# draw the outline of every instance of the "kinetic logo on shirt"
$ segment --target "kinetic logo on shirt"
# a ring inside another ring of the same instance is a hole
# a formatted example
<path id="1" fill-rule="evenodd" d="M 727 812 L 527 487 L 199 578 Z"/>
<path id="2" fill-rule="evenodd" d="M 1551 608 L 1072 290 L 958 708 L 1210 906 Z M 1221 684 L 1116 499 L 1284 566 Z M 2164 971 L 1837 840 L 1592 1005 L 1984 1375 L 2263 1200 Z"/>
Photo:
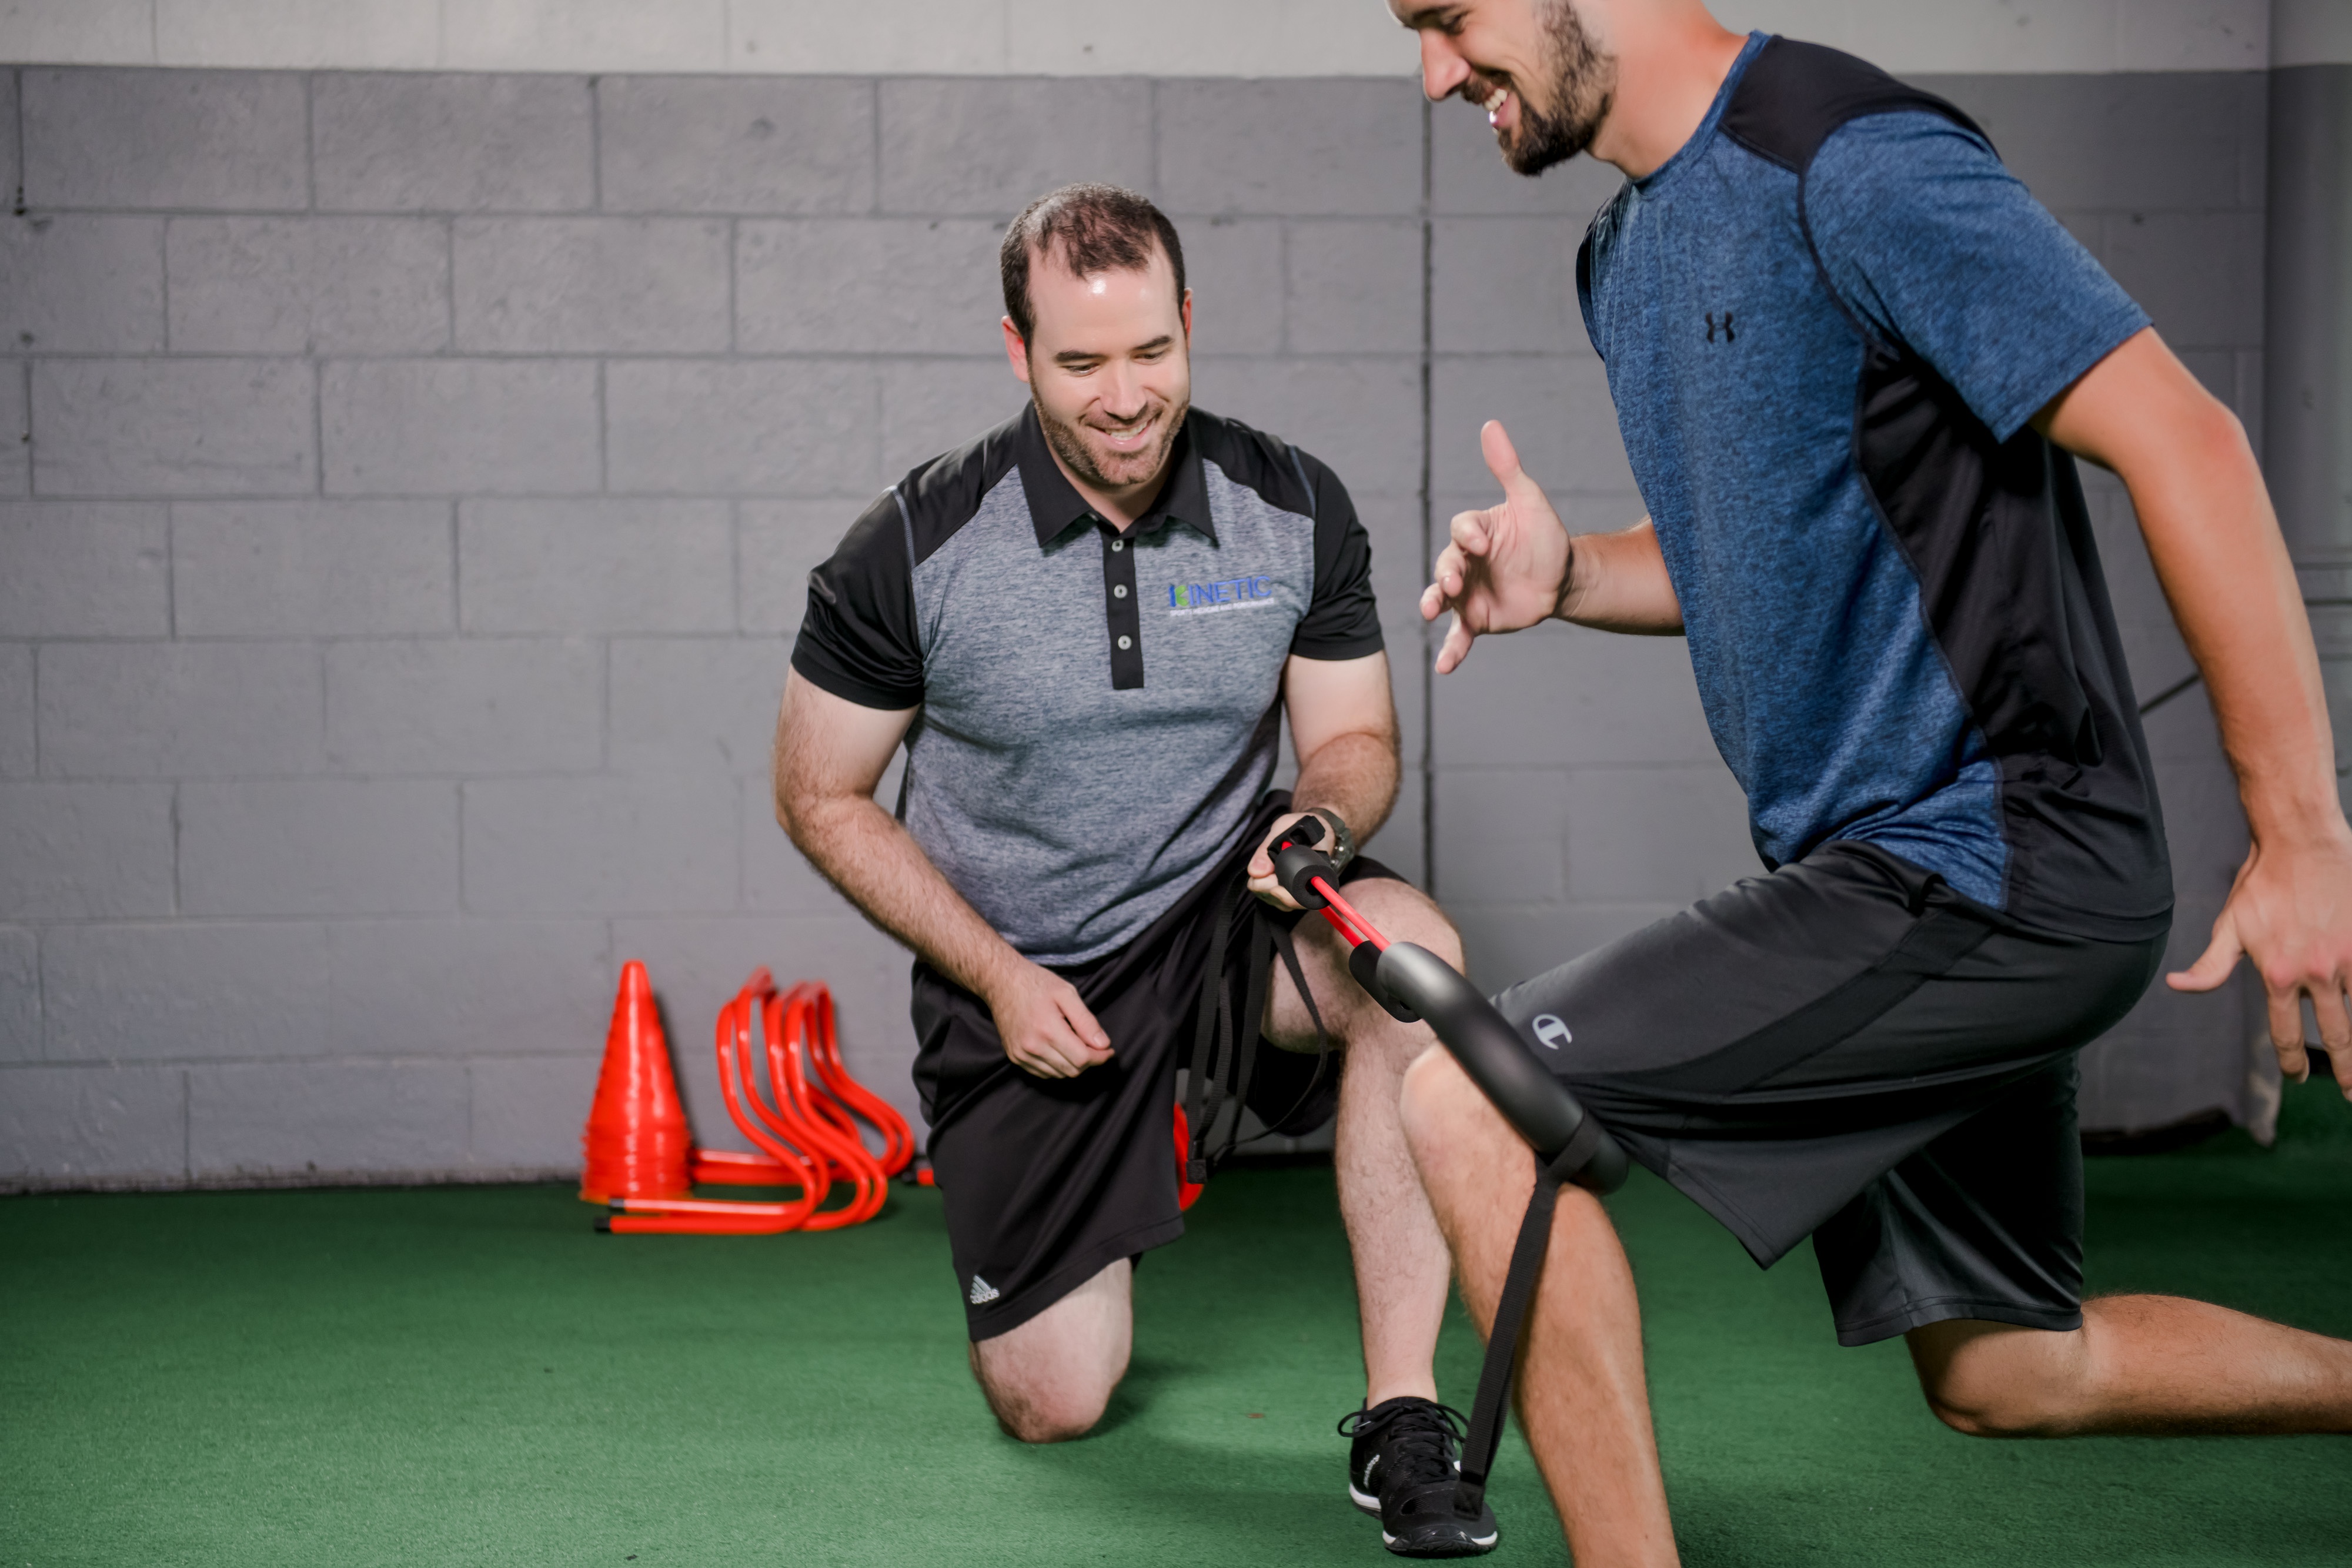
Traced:
<path id="1" fill-rule="evenodd" d="M 1259 607 L 1275 601 L 1276 591 L 1272 578 L 1264 575 L 1238 578 L 1208 583 L 1170 584 L 1168 591 L 1171 615 L 1202 614 Z"/>

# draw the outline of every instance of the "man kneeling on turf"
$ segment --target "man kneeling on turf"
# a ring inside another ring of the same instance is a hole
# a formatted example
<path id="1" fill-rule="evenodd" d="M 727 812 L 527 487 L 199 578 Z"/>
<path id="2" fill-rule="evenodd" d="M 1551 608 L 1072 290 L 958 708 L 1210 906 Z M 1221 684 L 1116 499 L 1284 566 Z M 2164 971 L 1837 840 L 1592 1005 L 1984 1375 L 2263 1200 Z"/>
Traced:
<path id="1" fill-rule="evenodd" d="M 1501 502 L 1456 517 L 1423 610 L 1456 615 L 1437 668 L 1457 666 L 1479 636 L 1559 619 L 1622 632 L 1685 634 L 1713 735 L 1745 790 L 1766 873 L 1502 995 L 1499 1009 L 1627 1151 L 1708 1210 L 1767 1264 L 1810 1236 L 1844 1344 L 1904 1336 L 1935 1414 L 1970 1434 L 2342 1431 L 2352 1427 L 2352 1345 L 2191 1301 L 2145 1295 L 2082 1300 L 2082 1174 L 2074 1108 L 2077 1051 L 2128 1011 L 2163 963 L 2172 894 L 2150 764 L 2071 454 L 2107 465 L 2127 485 L 2158 573 L 2208 683 L 2255 844 L 2185 990 L 2218 986 L 2243 951 L 2260 967 L 2285 1070 L 2304 1073 L 2299 995 L 2309 994 L 2331 1051 L 2352 1048 L 2352 834 L 2339 808 L 2318 664 L 2293 573 L 2243 432 L 2159 340 L 2145 315 L 2011 176 L 1960 111 L 1832 50 L 1722 29 L 1696 0 L 1390 0 L 1421 36 L 1426 90 L 1484 107 L 1510 166 L 1532 174 L 1588 147 L 1631 179 L 1594 220 L 1576 268 L 1580 296 L 1650 518 L 1622 533 L 1570 537 L 1497 423 L 1482 434 Z M 1574 1188 L 1561 1196 L 1524 1354 L 1525 1425 L 1580 1565 L 1671 1563 L 1675 1552 L 1645 1396 L 1634 1283 L 1602 1208 Z M 1412 1143 L 1476 1312 L 1491 1314 L 1534 1175 L 1528 1149 L 1442 1052 L 1408 1076 Z"/>
<path id="2" fill-rule="evenodd" d="M 1348 977 L 1345 948 L 1276 886 L 1265 844 L 1309 810 L 1336 835 L 1341 860 L 1388 816 L 1400 779 L 1397 733 L 1363 531 L 1339 479 L 1309 455 L 1189 403 L 1191 302 L 1173 225 L 1131 192 L 1082 184 L 1041 198 L 1011 225 L 1002 247 L 1005 350 L 1031 406 L 963 446 L 918 466 L 872 505 L 815 573 L 780 715 L 774 777 L 779 819 L 801 850 L 877 924 L 914 949 L 915 1068 L 980 1383 L 1003 1429 L 1025 1442 L 1071 1439 L 1093 1427 L 1129 1364 L 1133 1260 L 1180 1236 L 1175 1073 L 1190 1068 L 1193 1179 L 1202 1179 L 1217 1081 L 1279 1133 L 1305 1132 L 1337 1115 L 1338 1189 L 1356 1265 L 1367 1385 L 1349 1487 L 1401 1553 L 1457 1555 L 1492 1546 L 1496 1524 L 1451 1515 L 1454 1422 L 1435 1401 L 1432 1359 L 1447 1284 L 1446 1250 L 1402 1142 L 1401 1075 L 1431 1037 L 1390 1017 Z M 1342 873 L 1350 895 L 1382 927 L 1459 962 L 1458 938 L 1434 904 L 1372 860 L 1354 859 Z M 1266 793 L 1286 712 L 1300 769 L 1290 797 Z M 908 757 L 896 819 L 871 798 L 901 740 Z"/>

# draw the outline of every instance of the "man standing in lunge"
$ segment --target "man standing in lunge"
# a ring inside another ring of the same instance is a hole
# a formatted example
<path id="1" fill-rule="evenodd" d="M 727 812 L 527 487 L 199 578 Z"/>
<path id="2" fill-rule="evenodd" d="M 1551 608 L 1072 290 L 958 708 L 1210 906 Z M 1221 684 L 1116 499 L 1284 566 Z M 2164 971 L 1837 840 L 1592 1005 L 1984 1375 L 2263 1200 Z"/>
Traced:
<path id="1" fill-rule="evenodd" d="M 1351 847 L 1387 818 L 1399 783 L 1398 738 L 1363 531 L 1340 481 L 1310 455 L 1190 405 L 1191 302 L 1174 227 L 1144 198 L 1108 186 L 1060 189 L 1023 212 L 1003 239 L 1004 347 L 1031 404 L 1004 424 L 915 469 L 867 509 L 813 580 L 780 717 L 775 769 L 778 817 L 801 850 L 875 922 L 913 948 L 919 1084 L 980 1383 L 1003 1429 L 1026 1442 L 1075 1438 L 1095 1426 L 1129 1360 L 1132 1260 L 1180 1236 L 1175 1071 L 1191 1069 L 1189 1178 L 1202 1181 L 1221 1093 L 1246 1103 L 1276 1132 L 1308 1131 L 1336 1113 L 1339 1200 L 1355 1261 L 1368 1389 L 1351 1429 L 1350 1493 L 1402 1554 L 1465 1555 L 1495 1544 L 1494 1519 L 1457 1520 L 1450 1507 L 1457 1426 L 1435 1398 L 1432 1358 L 1448 1283 L 1446 1250 L 1404 1147 L 1398 1112 L 1402 1074 L 1432 1037 L 1387 1015 L 1347 977 L 1344 948 L 1276 886 L 1265 844 L 1310 811 L 1342 861 L 1349 895 L 1380 925 L 1459 962 L 1458 938 L 1430 900 Z M 1292 795 L 1267 794 L 1286 714 L 1299 767 Z M 896 819 L 871 796 L 902 739 L 908 761 Z"/>
<path id="2" fill-rule="evenodd" d="M 2269 991 L 2271 1031 L 2289 1076 L 2305 1072 L 2299 1008 L 2307 996 L 2336 1061 L 2352 1063 L 2352 860 L 2313 640 L 2257 466 L 2238 422 L 2180 366 L 2139 308 L 2007 172 L 1961 112 L 1833 50 L 1722 29 L 1696 0 L 1390 0 L 1421 38 L 1425 91 L 1484 107 L 1507 163 L 1528 175 L 1589 149 L 1631 181 L 1594 220 L 1577 265 L 1579 295 L 1650 517 L 1623 533 L 1570 537 L 1497 423 L 1481 435 L 1504 499 L 1454 519 L 1423 611 L 1455 616 L 1436 667 L 1456 668 L 1477 637 L 1558 619 L 1623 632 L 1685 634 L 1714 737 L 1744 789 L 1765 874 L 1503 994 L 1500 1009 L 1629 1152 L 1714 1215 L 1767 1265 L 1810 1235 L 1843 1344 L 1906 1336 L 1930 1408 L 1956 1429 L 1986 1436 L 2352 1430 L 2352 1345 L 2195 1301 L 2146 1295 L 2083 1300 L 2076 1052 L 2126 1014 L 2159 968 L 2173 901 L 2152 772 L 2073 463 L 2080 455 L 2119 475 L 2214 705 L 2254 842 L 2203 957 L 2170 984 L 2210 990 L 2248 955 Z M 1524 1354 L 1524 1423 L 1581 1568 L 1675 1559 L 1643 1382 L 1638 1308 L 1623 1254 L 1599 1204 L 1575 1187 L 1563 1192 Z M 1476 1314 L 1490 1318 L 1534 1174 L 1528 1150 L 1442 1051 L 1408 1075 L 1405 1116 L 1413 1151 Z"/>

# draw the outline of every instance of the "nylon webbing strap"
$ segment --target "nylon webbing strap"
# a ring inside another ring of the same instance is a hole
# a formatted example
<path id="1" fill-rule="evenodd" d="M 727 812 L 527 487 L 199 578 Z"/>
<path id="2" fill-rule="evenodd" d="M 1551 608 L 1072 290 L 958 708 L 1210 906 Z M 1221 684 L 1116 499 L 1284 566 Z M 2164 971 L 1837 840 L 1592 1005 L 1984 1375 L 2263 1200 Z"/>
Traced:
<path id="1" fill-rule="evenodd" d="M 1551 1222 L 1562 1177 L 1551 1167 L 1539 1164 L 1530 1201 L 1515 1244 L 1493 1321 L 1460 1462 L 1455 1503 L 1457 1514 L 1475 1520 L 1482 1510 L 1484 1491 L 1507 1418 L 1518 1341 L 1530 1311 L 1549 1247 Z"/>
<path id="2" fill-rule="evenodd" d="M 1224 962 L 1230 938 L 1234 899 L 1220 897 L 1199 998 L 1194 1043 L 1188 1071 L 1186 1115 L 1189 1133 L 1185 1180 L 1197 1185 L 1209 1180 L 1207 1152 L 1210 1126 L 1223 1107 L 1221 1078 L 1225 1064 L 1216 1059 L 1227 1054 L 1230 1037 L 1230 1006 L 1223 983 Z"/>
<path id="3" fill-rule="evenodd" d="M 1242 1109 L 1252 1088 L 1274 957 L 1280 956 L 1314 1024 L 1320 1058 L 1307 1088 L 1282 1120 L 1286 1121 L 1310 1099 L 1320 1085 L 1330 1046 L 1328 1030 L 1306 977 L 1291 929 L 1273 919 L 1267 908 L 1246 891 L 1245 882 L 1235 898 L 1221 904 L 1204 971 L 1185 1098 L 1190 1140 L 1186 1155 L 1185 1180 L 1197 1184 L 1208 1180 L 1216 1165 L 1239 1145 Z M 1244 900 L 1252 908 L 1243 919 L 1247 953 L 1242 1018 L 1235 1019 L 1224 979 L 1235 913 Z M 1228 1104 L 1234 1108 L 1233 1123 L 1222 1149 L 1212 1155 L 1214 1124 Z"/>

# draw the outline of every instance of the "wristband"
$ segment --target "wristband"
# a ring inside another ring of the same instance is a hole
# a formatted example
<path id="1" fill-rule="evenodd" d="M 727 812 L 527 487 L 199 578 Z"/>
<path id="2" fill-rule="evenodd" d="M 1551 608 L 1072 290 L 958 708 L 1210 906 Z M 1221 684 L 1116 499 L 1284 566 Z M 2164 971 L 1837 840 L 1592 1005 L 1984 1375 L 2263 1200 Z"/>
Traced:
<path id="1" fill-rule="evenodd" d="M 1356 844 L 1351 831 L 1337 812 L 1327 807 L 1318 806 L 1309 812 L 1324 822 L 1330 831 L 1332 841 L 1328 852 L 1335 868 L 1342 871 L 1356 857 Z"/>

